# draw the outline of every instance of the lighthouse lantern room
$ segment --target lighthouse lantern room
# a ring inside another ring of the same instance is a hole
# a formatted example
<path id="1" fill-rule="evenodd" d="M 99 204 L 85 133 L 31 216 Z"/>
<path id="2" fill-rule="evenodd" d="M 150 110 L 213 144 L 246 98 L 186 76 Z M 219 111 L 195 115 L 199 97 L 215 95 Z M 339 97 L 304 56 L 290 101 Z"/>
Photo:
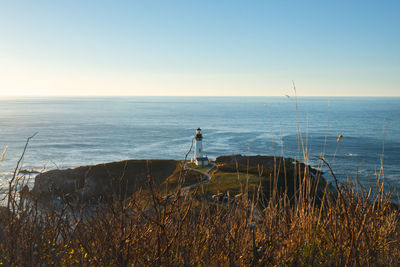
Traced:
<path id="1" fill-rule="evenodd" d="M 203 138 L 200 127 L 196 130 L 195 139 L 195 145 L 194 160 L 196 165 L 201 166 L 207 166 L 208 164 L 208 157 L 203 154 L 202 140 Z"/>

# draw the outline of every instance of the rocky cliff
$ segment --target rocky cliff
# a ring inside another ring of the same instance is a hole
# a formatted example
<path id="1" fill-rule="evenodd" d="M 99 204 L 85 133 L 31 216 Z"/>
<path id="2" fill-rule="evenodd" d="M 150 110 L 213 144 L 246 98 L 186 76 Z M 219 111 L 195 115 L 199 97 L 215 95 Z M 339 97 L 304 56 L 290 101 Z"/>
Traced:
<path id="1" fill-rule="evenodd" d="M 147 188 L 148 184 L 148 175 L 150 174 L 153 180 L 156 184 L 160 184 L 176 170 L 180 166 L 179 161 L 171 160 L 127 160 L 125 161 L 107 163 L 89 166 L 84 166 L 72 169 L 60 170 L 52 170 L 39 174 L 35 179 L 34 186 L 30 193 L 33 198 L 40 199 L 45 199 L 58 197 L 78 199 L 85 202 L 111 199 L 116 198 L 124 198 L 131 195 L 140 188 Z"/>

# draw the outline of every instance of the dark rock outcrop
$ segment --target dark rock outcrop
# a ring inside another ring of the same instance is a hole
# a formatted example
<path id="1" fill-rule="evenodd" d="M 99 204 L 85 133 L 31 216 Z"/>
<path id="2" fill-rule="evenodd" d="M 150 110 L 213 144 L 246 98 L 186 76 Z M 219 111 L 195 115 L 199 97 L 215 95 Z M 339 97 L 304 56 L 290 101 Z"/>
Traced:
<path id="1" fill-rule="evenodd" d="M 124 161 L 100 164 L 91 166 L 84 166 L 72 169 L 60 170 L 52 170 L 39 174 L 35 179 L 34 186 L 30 193 L 31 197 L 39 200 L 48 199 L 53 199 L 57 197 L 68 199 L 75 199 L 81 202 L 97 201 L 128 197 L 139 189 L 148 187 L 148 176 L 150 173 L 154 183 L 159 184 L 172 174 L 178 166 L 179 161 L 171 160 L 127 160 Z"/>
<path id="2" fill-rule="evenodd" d="M 294 163 L 299 164 L 300 169 L 304 170 L 306 166 L 305 164 L 297 161 L 291 158 L 287 158 L 279 157 L 258 155 L 244 156 L 240 154 L 235 155 L 221 156 L 216 158 L 216 163 L 220 168 L 235 168 L 234 171 L 238 170 L 241 171 L 248 171 L 253 172 L 257 171 L 259 167 L 268 168 L 273 169 L 275 164 L 276 167 L 285 165 L 284 166 L 291 169 Z M 311 174 L 315 175 L 318 171 L 308 166 L 307 167 Z"/>
<path id="3" fill-rule="evenodd" d="M 267 167 L 273 167 L 274 165 L 274 157 L 272 156 L 263 156 L 259 155 L 253 156 L 242 156 L 240 153 L 236 155 L 220 156 L 216 158 L 216 163 L 219 164 L 236 164 L 236 163 L 240 166 L 252 166 L 263 165 Z"/>

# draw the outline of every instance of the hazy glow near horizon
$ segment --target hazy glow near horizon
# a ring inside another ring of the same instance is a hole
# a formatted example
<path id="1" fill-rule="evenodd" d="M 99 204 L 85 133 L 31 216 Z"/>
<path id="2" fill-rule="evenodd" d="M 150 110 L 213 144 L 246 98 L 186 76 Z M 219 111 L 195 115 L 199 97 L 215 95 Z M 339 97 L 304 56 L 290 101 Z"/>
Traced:
<path id="1" fill-rule="evenodd" d="M 300 95 L 309 96 L 400 96 L 400 21 L 398 17 L 400 1 L 263 1 L 176 1 L 26 1 L 1 2 L 0 31 L 0 96 L 48 96 L 159 95 L 280 96 L 291 93 L 291 80 L 295 81 Z"/>

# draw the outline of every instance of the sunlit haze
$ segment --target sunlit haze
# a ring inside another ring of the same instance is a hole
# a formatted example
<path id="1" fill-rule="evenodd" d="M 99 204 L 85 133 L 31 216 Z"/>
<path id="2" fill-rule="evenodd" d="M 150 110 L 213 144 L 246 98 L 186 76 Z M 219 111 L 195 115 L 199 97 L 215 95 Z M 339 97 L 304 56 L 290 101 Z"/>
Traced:
<path id="1" fill-rule="evenodd" d="M 0 5 L 0 96 L 121 96 L 125 95 L 172 96 L 281 96 L 292 93 L 291 81 L 295 81 L 301 96 L 400 96 L 400 1 L 225 1 L 3 1 Z"/>

